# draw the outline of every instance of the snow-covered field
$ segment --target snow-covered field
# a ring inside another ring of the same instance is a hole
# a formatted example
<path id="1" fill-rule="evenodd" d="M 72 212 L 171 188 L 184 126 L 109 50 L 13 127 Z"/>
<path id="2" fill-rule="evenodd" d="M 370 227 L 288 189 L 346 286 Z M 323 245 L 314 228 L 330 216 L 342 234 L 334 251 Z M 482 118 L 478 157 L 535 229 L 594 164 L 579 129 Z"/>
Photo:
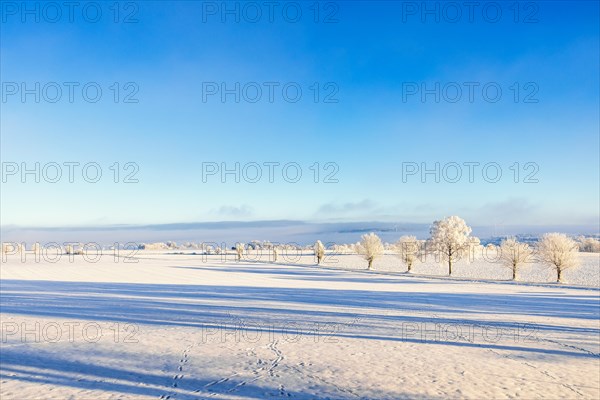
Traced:
<path id="1" fill-rule="evenodd" d="M 454 265 L 452 274 L 453 278 L 476 280 L 511 280 L 511 269 L 504 268 L 497 260 L 495 251 L 488 254 L 480 253 L 473 256 L 471 260 L 460 260 Z M 600 253 L 577 253 L 578 262 L 576 267 L 567 269 L 563 272 L 563 281 L 568 285 L 578 285 L 600 287 Z M 556 271 L 549 268 L 537 262 L 525 262 L 519 269 L 517 281 L 524 283 L 554 283 L 556 279 Z M 442 261 L 437 262 L 434 256 L 429 255 L 418 260 L 412 269 L 414 275 L 438 276 L 445 277 L 448 272 L 447 264 Z M 367 263 L 360 257 L 353 254 L 330 254 L 325 259 L 325 265 L 329 267 L 357 270 L 365 269 Z M 389 252 L 375 262 L 374 267 L 378 272 L 393 273 L 405 272 L 406 268 L 400 261 L 398 255 Z M 303 257 L 303 262 L 310 263 L 312 259 Z"/>
<path id="2" fill-rule="evenodd" d="M 0 394 L 1 399 L 118 399 L 141 398 L 201 399 L 325 398 L 430 399 L 562 398 L 597 399 L 600 395 L 600 303 L 598 254 L 581 254 L 580 267 L 565 272 L 566 284 L 494 282 L 473 279 L 509 279 L 510 272 L 480 260 L 455 266 L 455 279 L 439 279 L 420 275 L 445 274 L 444 267 L 433 263 L 417 264 L 414 275 L 405 275 L 397 257 L 389 255 L 375 262 L 375 272 L 365 272 L 365 261 L 354 255 L 327 257 L 325 266 L 315 267 L 313 256 L 303 256 L 294 261 L 258 262 L 223 260 L 218 256 L 140 252 L 137 264 L 106 255 L 97 263 L 85 262 L 80 256 L 55 263 L 21 262 L 14 258 L 1 265 L 1 308 L 2 338 Z M 526 266 L 519 279 L 530 282 L 552 282 L 556 276 L 537 265 Z"/>

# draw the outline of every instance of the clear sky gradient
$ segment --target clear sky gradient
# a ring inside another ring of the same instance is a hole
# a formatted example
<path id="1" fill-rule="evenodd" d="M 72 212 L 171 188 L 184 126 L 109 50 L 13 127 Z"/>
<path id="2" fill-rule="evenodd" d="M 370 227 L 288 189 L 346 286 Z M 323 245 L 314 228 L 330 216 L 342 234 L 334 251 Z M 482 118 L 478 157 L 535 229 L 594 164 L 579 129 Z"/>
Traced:
<path id="1" fill-rule="evenodd" d="M 66 7 L 56 23 L 49 21 L 56 15 L 41 2 L 29 2 L 27 6 L 40 12 L 39 19 L 3 3 L 1 31 L 1 153 L 3 169 L 1 225 L 46 226 L 164 223 L 225 220 L 390 221 L 424 223 L 449 215 L 460 215 L 470 223 L 518 225 L 599 224 L 599 70 L 599 7 L 597 1 L 496 2 L 503 14 L 496 19 L 494 6 L 474 8 L 472 18 L 463 2 L 457 2 L 461 18 L 443 2 L 431 2 L 426 6 L 440 14 L 422 14 L 422 2 L 278 2 L 271 17 L 263 1 L 256 2 L 262 14 L 255 23 L 257 9 L 243 1 L 226 3 L 241 15 L 223 13 L 222 2 L 167 1 L 120 2 L 117 15 L 112 2 L 98 2 L 103 16 L 94 24 L 94 9 L 75 9 L 71 23 Z M 227 174 L 224 184 L 219 174 L 203 177 L 203 163 L 225 163 L 232 169 L 236 162 L 262 165 L 263 178 L 254 184 Z M 43 167 L 53 162 L 63 165 L 63 178 L 55 184 L 33 175 L 6 175 L 11 166 L 34 168 L 36 161 Z M 67 180 L 65 162 L 98 163 L 104 173 L 98 183 L 86 182 L 76 167 L 73 184 Z M 31 90 L 38 81 L 41 88 L 53 81 L 63 86 L 62 96 L 55 104 L 47 100 L 56 96 L 50 85 L 37 104 L 34 93 L 21 97 L 22 82 Z M 207 94 L 208 88 L 234 87 L 238 81 L 241 88 L 254 81 L 264 89 L 257 102 L 253 83 L 236 103 L 235 95 Z M 432 174 L 403 176 L 403 163 L 431 168 L 440 162 L 440 182 Z M 90 81 L 102 88 L 102 97 L 96 104 L 83 100 L 81 87 Z M 280 166 L 295 162 L 302 168 L 302 178 L 295 184 L 284 180 Z M 495 184 L 482 176 L 481 165 L 494 162 L 502 168 L 502 177 Z M 126 162 L 136 163 L 138 183 L 124 183 Z M 463 177 L 453 184 L 454 170 L 448 166 L 446 180 L 441 170 L 448 162 L 462 165 Z M 291 83 L 290 96 L 300 87 L 303 95 L 297 102 L 285 101 L 282 87 Z M 431 90 L 440 84 L 439 103 L 435 93 L 421 97 L 422 84 Z M 464 162 L 479 162 L 471 183 Z M 266 162 L 278 162 L 272 182 L 268 180 Z M 71 103 L 64 82 L 78 82 Z M 265 82 L 277 82 L 272 103 Z M 117 161 L 121 172 L 116 184 L 111 166 Z M 136 104 L 123 101 L 137 87 Z M 114 102 L 113 82 L 120 83 L 118 102 Z M 496 86 L 502 89 L 502 98 L 492 103 Z M 314 163 L 319 163 L 319 183 L 314 183 Z M 475 85 L 471 102 L 465 81 Z M 339 182 L 323 182 L 328 172 Z M 521 171 L 515 183 L 515 162 Z M 303 15 L 293 23 L 298 9 Z"/>

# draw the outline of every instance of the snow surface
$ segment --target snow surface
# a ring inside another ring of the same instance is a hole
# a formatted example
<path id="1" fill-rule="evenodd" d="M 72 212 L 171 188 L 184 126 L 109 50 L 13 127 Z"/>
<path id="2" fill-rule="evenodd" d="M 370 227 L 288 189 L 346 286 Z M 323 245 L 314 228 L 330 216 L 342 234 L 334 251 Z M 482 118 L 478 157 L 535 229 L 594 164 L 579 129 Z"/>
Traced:
<path id="1" fill-rule="evenodd" d="M 598 287 L 598 254 L 582 254 L 582 266 L 565 274 L 567 284 L 541 283 L 484 282 L 471 279 L 507 279 L 511 273 L 481 261 L 456 266 L 454 280 L 403 274 L 397 257 L 389 255 L 375 262 L 375 272 L 364 271 L 365 261 L 353 254 L 326 258 L 326 266 L 316 267 L 312 256 L 303 256 L 292 262 L 234 262 L 233 255 L 224 263 L 220 256 L 140 252 L 137 264 L 105 255 L 98 263 L 86 262 L 79 256 L 54 263 L 10 259 L 0 267 L 2 346 L 0 362 L 0 398 L 4 399 L 118 399 L 143 398 L 200 399 L 327 398 L 436 399 L 549 398 L 596 399 L 600 397 L 600 294 Z M 554 280 L 554 275 L 538 266 L 523 270 L 522 280 L 545 282 Z M 417 264 L 414 272 L 432 275 L 446 273 L 442 264 Z"/>

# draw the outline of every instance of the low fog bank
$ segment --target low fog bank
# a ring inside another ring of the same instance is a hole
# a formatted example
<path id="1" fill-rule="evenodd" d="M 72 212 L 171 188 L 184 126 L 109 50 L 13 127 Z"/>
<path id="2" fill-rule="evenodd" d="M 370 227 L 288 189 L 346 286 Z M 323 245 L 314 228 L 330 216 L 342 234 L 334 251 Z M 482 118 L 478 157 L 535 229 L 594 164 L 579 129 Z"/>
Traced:
<path id="1" fill-rule="evenodd" d="M 39 242 L 94 242 L 107 245 L 117 242 L 121 243 L 130 242 L 138 243 L 171 241 L 182 242 L 188 241 L 199 242 L 234 243 L 238 241 L 247 242 L 254 240 L 267 240 L 280 243 L 296 243 L 302 245 L 313 243 L 318 239 L 330 243 L 355 243 L 363 233 L 376 232 L 385 242 L 393 242 L 403 235 L 413 235 L 420 239 L 426 239 L 429 235 L 430 224 L 375 222 L 338 222 L 322 223 L 282 220 L 281 221 L 225 222 L 184 223 L 146 225 L 131 225 L 60 227 L 34 227 L 2 226 L 0 230 L 3 242 L 24 242 L 28 243 Z M 482 243 L 493 242 L 495 238 L 515 235 L 536 237 L 544 233 L 557 231 L 572 235 L 598 235 L 598 226 L 590 225 L 550 226 L 473 226 L 473 234 L 481 238 Z"/>

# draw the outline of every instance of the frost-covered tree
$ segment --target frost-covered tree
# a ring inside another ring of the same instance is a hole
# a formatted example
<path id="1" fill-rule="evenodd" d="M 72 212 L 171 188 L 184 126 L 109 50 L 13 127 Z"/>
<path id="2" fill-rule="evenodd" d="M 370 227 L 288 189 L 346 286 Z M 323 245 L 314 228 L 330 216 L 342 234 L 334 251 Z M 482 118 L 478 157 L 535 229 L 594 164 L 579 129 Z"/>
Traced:
<path id="1" fill-rule="evenodd" d="M 580 252 L 590 252 L 599 253 L 600 251 L 600 240 L 597 239 L 592 237 L 587 237 L 581 236 L 576 240 L 578 241 L 579 249 Z"/>
<path id="2" fill-rule="evenodd" d="M 512 272 L 512 279 L 516 281 L 516 277 L 518 269 L 522 264 L 530 261 L 533 252 L 528 244 L 519 242 L 514 238 L 509 238 L 501 242 L 499 249 L 499 261 L 501 265 L 511 270 Z"/>
<path id="3" fill-rule="evenodd" d="M 448 273 L 451 277 L 453 263 L 461 257 L 461 254 L 468 250 L 474 240 L 470 235 L 472 230 L 463 219 L 457 216 L 452 216 L 436 222 L 435 220 L 430 230 L 430 243 L 434 250 L 439 252 L 448 263 Z"/>
<path id="4" fill-rule="evenodd" d="M 368 271 L 372 268 L 373 261 L 384 253 L 384 247 L 380 238 L 374 233 L 370 233 L 361 236 L 361 240 L 358 246 L 359 253 L 367 260 L 368 264 Z"/>
<path id="5" fill-rule="evenodd" d="M 241 261 L 244 251 L 244 245 L 241 243 L 237 243 L 235 247 L 237 256 L 237 261 Z"/>
<path id="6" fill-rule="evenodd" d="M 317 259 L 317 264 L 320 264 L 325 254 L 325 248 L 321 241 L 319 240 L 318 239 L 314 245 L 314 252 Z"/>
<path id="7" fill-rule="evenodd" d="M 403 263 L 407 268 L 407 272 L 411 273 L 411 269 L 415 262 L 418 256 L 419 248 L 419 243 L 415 236 L 403 236 L 395 243 L 395 250 L 398 252 Z"/>
<path id="8" fill-rule="evenodd" d="M 576 242 L 564 234 L 558 233 L 549 233 L 544 235 L 543 235 L 538 245 L 538 255 L 540 262 L 556 270 L 557 274 L 557 282 L 562 282 L 562 274 L 564 270 L 575 266 L 577 261 L 578 246 Z"/>

